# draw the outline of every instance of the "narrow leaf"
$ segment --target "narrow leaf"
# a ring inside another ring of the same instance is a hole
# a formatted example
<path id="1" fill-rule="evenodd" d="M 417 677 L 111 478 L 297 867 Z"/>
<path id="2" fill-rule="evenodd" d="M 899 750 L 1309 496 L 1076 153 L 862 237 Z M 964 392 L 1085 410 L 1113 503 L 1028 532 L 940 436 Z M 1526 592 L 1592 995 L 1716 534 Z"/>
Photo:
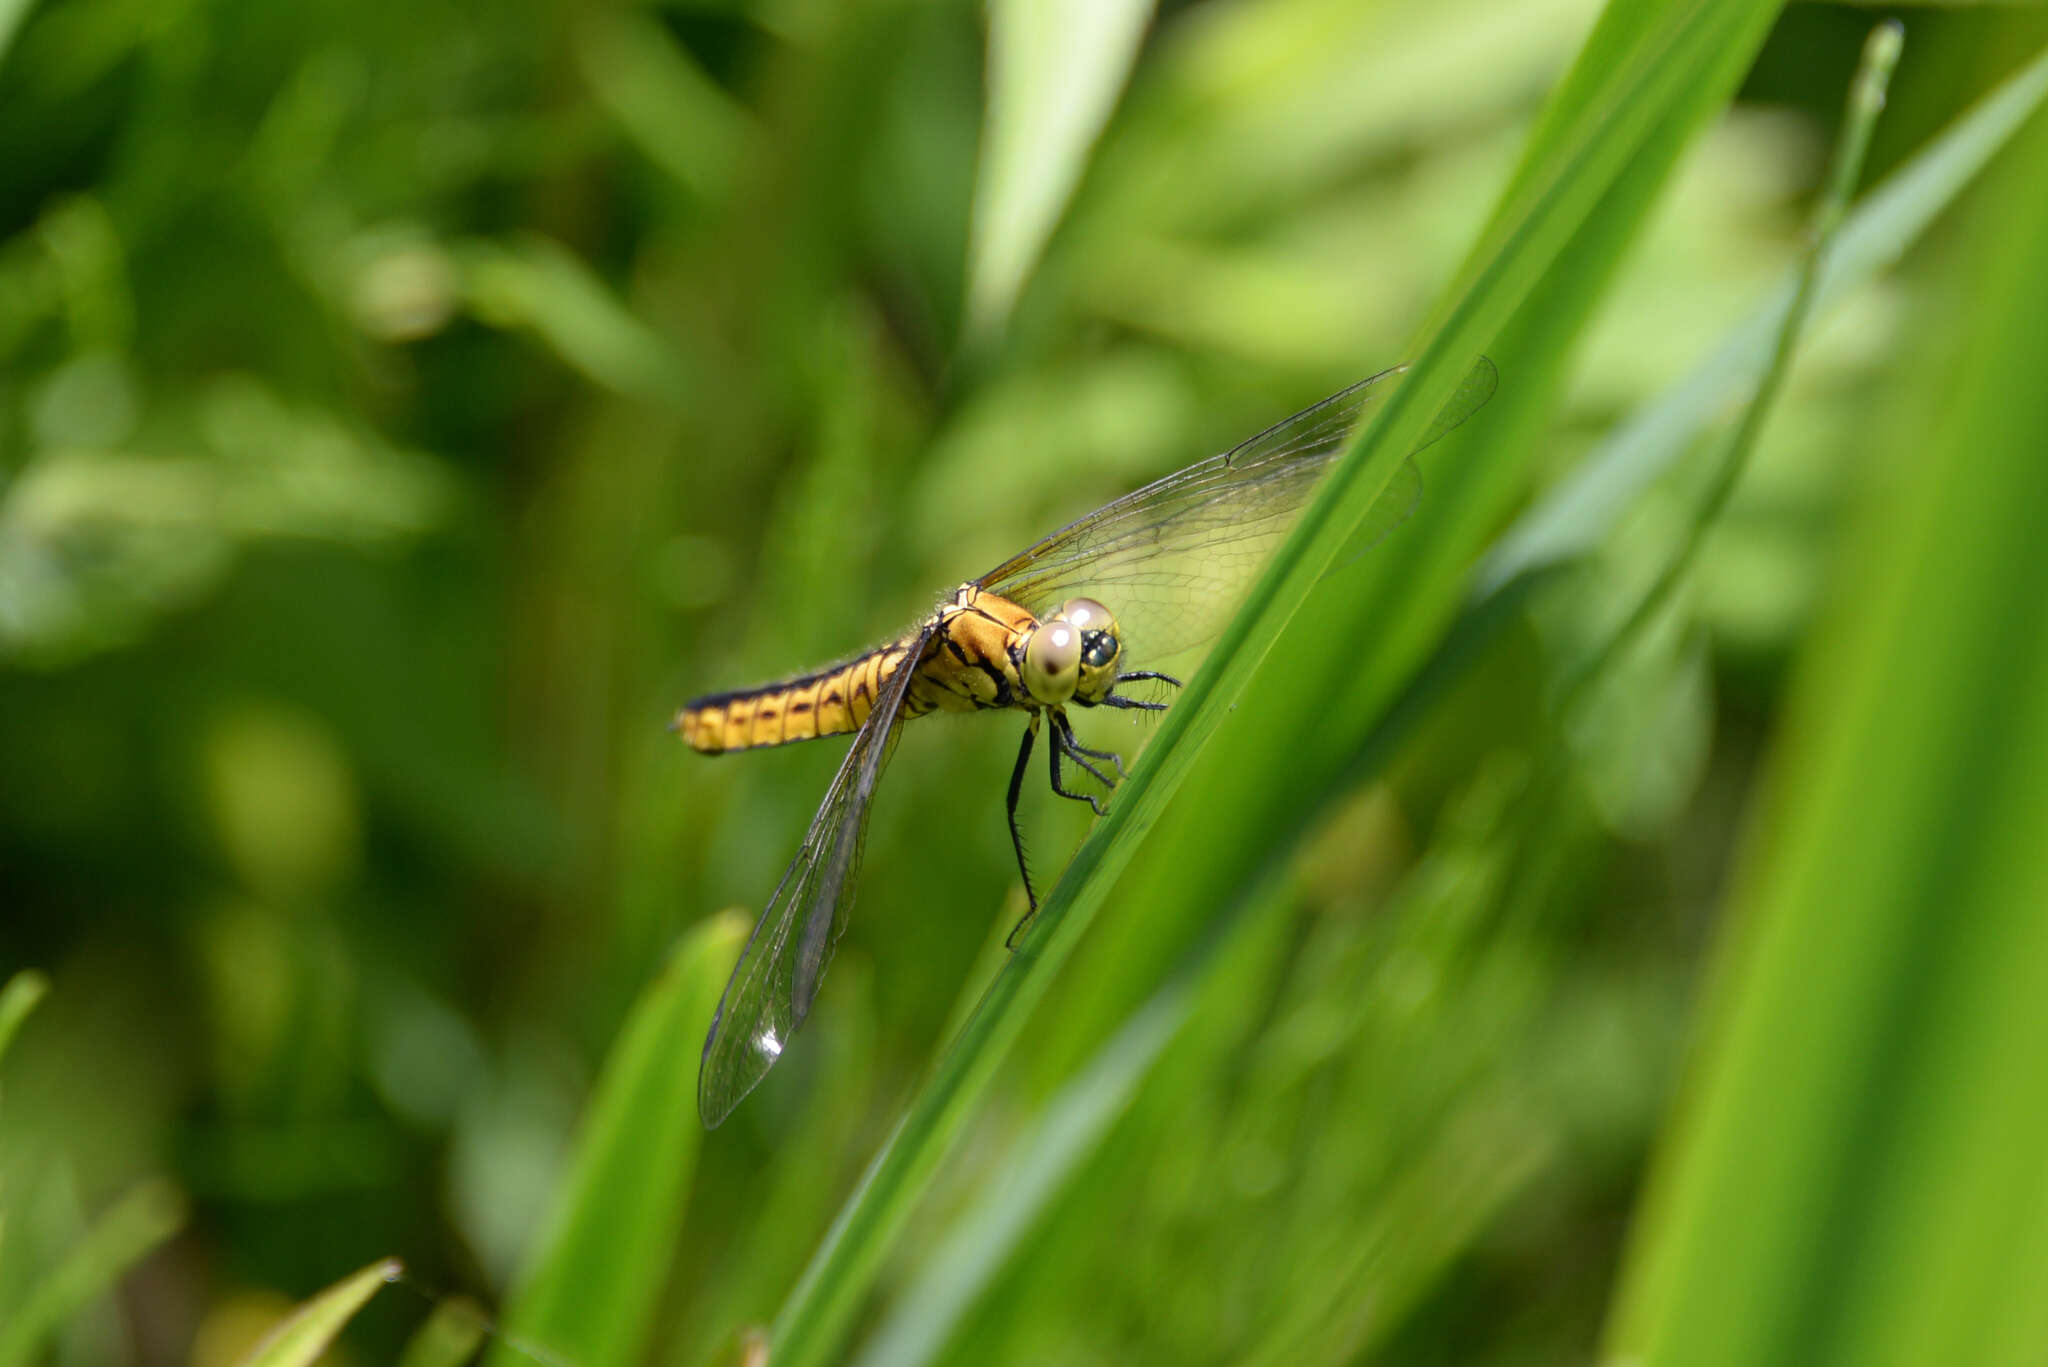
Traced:
<path id="1" fill-rule="evenodd" d="M 0 991 L 0 1059 L 4 1057 L 21 1025 L 48 992 L 49 982 L 45 975 L 35 970 L 23 970 L 12 976 Z"/>
<path id="2" fill-rule="evenodd" d="M 45 1274 L 0 1326 L 0 1367 L 21 1367 L 38 1361 L 60 1330 L 95 1299 L 107 1293 L 128 1270 L 184 1225 L 188 1212 L 184 1195 L 167 1182 L 152 1179 L 133 1188 L 102 1214 L 82 1240 Z"/>
<path id="3" fill-rule="evenodd" d="M 401 1277 L 402 1265 L 395 1259 L 383 1259 L 354 1274 L 302 1304 L 243 1360 L 242 1367 L 312 1367 L 346 1325 L 379 1290 Z"/>
<path id="4" fill-rule="evenodd" d="M 1152 0 L 992 0 L 989 9 L 988 103 L 971 230 L 968 301 L 970 330 L 984 336 L 1001 328 L 1079 181 L 1090 153 L 1127 80 L 1153 9 Z"/>
<path id="5" fill-rule="evenodd" d="M 989 1284 L 1047 1203 L 1059 1192 L 1077 1165 L 1093 1151 L 1142 1081 L 1148 1069 L 1187 1018 L 1193 983 L 1183 977 L 1162 990 L 1053 1101 L 1040 1121 L 1015 1145 L 1019 1159 L 928 1258 L 925 1272 L 856 1361 L 856 1367 L 909 1367 L 931 1361 L 963 1315 Z"/>
<path id="6" fill-rule="evenodd" d="M 1734 402 L 1763 367 L 1796 290 L 1799 268 L 1687 378 L 1620 428 L 1512 528 L 1489 555 L 1476 580 L 1475 592 L 1488 593 L 1515 575 L 1584 551 Z M 1812 304 L 1818 317 L 1894 263 L 1975 178 L 2048 96 L 2048 50 L 2043 51 L 1869 194 L 1844 225 L 1822 266 Z"/>
<path id="7" fill-rule="evenodd" d="M 489 1331 L 488 1321 L 474 1303 L 461 1296 L 439 1302 L 424 1324 L 410 1336 L 397 1367 L 460 1367 L 474 1356 Z"/>
<path id="8" fill-rule="evenodd" d="M 1868 509 L 1836 609 L 1803 662 L 1765 810 L 1758 815 L 1709 1009 L 1705 1046 L 1654 1180 L 1612 1324 L 1610 1358 L 1647 1363 L 2037 1364 L 2048 1351 L 2048 1317 L 2038 1290 L 2048 1277 L 2048 1077 L 2038 1047 L 2048 1030 L 2048 845 L 2048 619 L 2038 511 L 2048 504 L 2048 403 L 2035 380 L 2048 249 L 2036 227 L 2048 209 L 2048 125 L 2035 121 L 1977 226 L 1971 315 L 1981 321 L 1953 368 L 1940 418 L 1901 442 L 1898 483 Z"/>
<path id="9" fill-rule="evenodd" d="M 695 1114 L 696 1057 L 746 927 L 739 918 L 726 914 L 698 924 L 680 941 L 667 966 L 641 995 L 611 1052 L 585 1114 L 572 1158 L 533 1263 L 504 1316 L 507 1341 L 495 1344 L 488 1360 L 503 1367 L 521 1367 L 522 1359 L 508 1342 L 533 1342 L 584 1367 L 619 1367 L 640 1360 L 652 1329 L 658 1294 L 681 1236 L 681 1206 L 703 1135 Z"/>

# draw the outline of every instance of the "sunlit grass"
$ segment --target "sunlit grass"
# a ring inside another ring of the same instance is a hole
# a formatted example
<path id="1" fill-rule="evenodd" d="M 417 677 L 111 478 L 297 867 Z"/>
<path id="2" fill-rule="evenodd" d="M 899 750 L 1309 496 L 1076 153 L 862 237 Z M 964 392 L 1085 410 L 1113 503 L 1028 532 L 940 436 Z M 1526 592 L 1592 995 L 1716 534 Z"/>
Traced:
<path id="1" fill-rule="evenodd" d="M 164 1331 L 243 1351 L 285 1304 L 302 1308 L 252 1359 L 528 1363 L 783 1363 L 1587 1361 L 1602 1350 L 1650 1361 L 2038 1361 L 2038 1227 L 2041 827 L 2037 405 L 2042 34 L 2007 14 L 1917 14 L 1866 192 L 1823 256 L 1798 365 L 1774 359 L 1862 12 L 1736 0 L 942 6 L 740 6 L 602 14 L 546 7 L 518 26 L 431 8 L 322 17 L 201 0 L 135 27 L 55 4 L 0 14 L 0 649 L 0 1359 L 93 1367 Z M 660 729 L 677 700 L 854 650 L 1053 525 L 1395 361 L 1415 368 L 1163 724 L 1103 822 L 1026 803 L 1037 867 L 1064 873 L 1016 955 L 1001 944 L 1020 907 L 999 800 L 1013 733 L 975 718 L 920 721 L 883 785 L 857 913 L 813 1018 L 769 1081 L 713 1135 L 694 1121 L 696 1049 L 739 936 L 791 852 L 837 754 L 825 747 L 708 761 Z M 1402 456 L 1483 351 L 1502 377 L 1492 403 L 1426 454 L 1419 514 L 1356 565 L 1348 543 Z"/>

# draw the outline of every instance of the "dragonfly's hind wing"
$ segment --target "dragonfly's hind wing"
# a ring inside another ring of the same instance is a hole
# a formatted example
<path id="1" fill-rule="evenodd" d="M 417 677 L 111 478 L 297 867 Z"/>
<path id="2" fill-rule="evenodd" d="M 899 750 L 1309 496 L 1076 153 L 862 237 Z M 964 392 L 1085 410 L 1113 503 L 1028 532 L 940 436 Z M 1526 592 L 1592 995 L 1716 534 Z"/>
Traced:
<path id="1" fill-rule="evenodd" d="M 763 911 L 733 971 L 708 1034 L 701 1059 L 698 1095 L 700 1116 L 706 1127 L 716 1127 L 771 1068 L 810 1010 L 821 978 L 849 916 L 874 790 L 895 742 L 910 684 L 930 634 L 929 628 L 914 637 L 903 664 L 883 685 L 873 709 L 853 741 L 794 859 Z"/>
<path id="2" fill-rule="evenodd" d="M 1202 644 L 1218 633 L 1257 574 L 1288 533 L 1366 412 L 1390 392 L 1399 367 L 1357 383 L 1219 455 L 1186 468 L 1097 509 L 990 572 L 979 584 L 1042 615 L 1077 593 L 1097 597 L 1110 606 L 1121 625 L 1129 658 L 1150 662 Z M 1353 556 L 1383 538 L 1410 515 L 1421 497 L 1421 477 L 1411 457 L 1398 469 L 1353 544 Z M 1498 380 L 1493 364 L 1482 357 L 1416 448 L 1421 451 L 1490 399 Z"/>

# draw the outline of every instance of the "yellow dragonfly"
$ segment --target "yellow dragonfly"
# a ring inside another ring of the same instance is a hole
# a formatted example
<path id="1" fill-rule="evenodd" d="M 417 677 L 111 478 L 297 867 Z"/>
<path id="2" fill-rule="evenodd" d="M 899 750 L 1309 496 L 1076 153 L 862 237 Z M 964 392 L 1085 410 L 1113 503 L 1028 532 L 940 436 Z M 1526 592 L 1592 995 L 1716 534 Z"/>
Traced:
<path id="1" fill-rule="evenodd" d="M 729 980 L 703 1049 L 698 1090 L 700 1117 L 715 1128 L 774 1065 L 807 1015 L 850 909 L 872 797 L 902 722 L 934 712 L 1023 710 L 1028 718 L 1008 787 L 1007 818 L 1030 908 L 1038 906 L 1016 817 L 1026 771 L 1042 728 L 1049 731 L 1048 764 L 1053 793 L 1104 809 L 1100 796 L 1068 786 L 1068 762 L 1108 794 L 1123 771 L 1120 755 L 1081 744 L 1069 708 L 1163 710 L 1168 704 L 1122 691 L 1136 683 L 1178 688 L 1181 680 L 1156 668 L 1125 668 L 1165 661 L 1212 640 L 1295 521 L 1367 409 L 1390 391 L 1399 366 L 1356 384 L 1219 454 L 1108 503 L 956 590 L 909 632 L 841 663 L 775 683 L 698 698 L 681 708 L 672 725 L 694 749 L 711 755 L 854 732 L 854 738 L 795 857 L 762 913 Z M 1420 475 L 1410 457 L 1375 504 L 1361 543 L 1370 546 L 1408 517 L 1422 494 Z M 1491 397 L 1498 382 L 1493 364 L 1482 357 L 1415 449 L 1419 451 L 1462 422 Z"/>

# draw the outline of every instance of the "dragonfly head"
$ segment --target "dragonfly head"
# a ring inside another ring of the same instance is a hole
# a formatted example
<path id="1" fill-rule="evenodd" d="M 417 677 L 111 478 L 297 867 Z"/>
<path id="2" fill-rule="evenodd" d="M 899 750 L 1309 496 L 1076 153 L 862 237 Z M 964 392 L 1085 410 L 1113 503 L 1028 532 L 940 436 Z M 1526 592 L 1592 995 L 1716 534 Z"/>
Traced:
<path id="1" fill-rule="evenodd" d="M 1106 696 L 1115 683 L 1121 648 L 1115 622 L 1107 608 L 1093 599 L 1073 598 L 1031 632 L 1024 643 L 1021 674 L 1025 687 L 1035 701 L 1050 707 L 1072 700 L 1091 706 Z"/>
<path id="2" fill-rule="evenodd" d="M 1084 705 L 1098 704 L 1111 692 L 1117 680 L 1121 651 L 1121 640 L 1116 621 L 1108 608 L 1097 600 L 1074 597 L 1061 606 L 1054 619 L 1072 624 L 1080 633 L 1080 650 L 1074 698 Z"/>

